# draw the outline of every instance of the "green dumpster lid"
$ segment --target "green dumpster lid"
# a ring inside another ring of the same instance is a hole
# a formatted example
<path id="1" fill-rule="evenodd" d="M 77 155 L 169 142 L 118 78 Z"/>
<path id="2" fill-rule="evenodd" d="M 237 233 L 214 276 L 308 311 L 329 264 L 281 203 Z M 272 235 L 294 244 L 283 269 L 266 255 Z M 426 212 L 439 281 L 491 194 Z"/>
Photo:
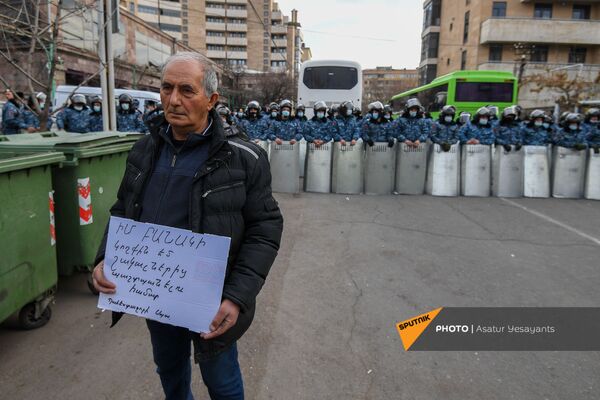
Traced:
<path id="1" fill-rule="evenodd" d="M 39 153 L 34 153 L 4 154 L 0 153 L 0 173 L 4 173 L 12 171 L 21 170 L 41 166 L 60 163 L 66 160 L 66 158 L 61 152 L 41 152 Z"/>
<path id="2" fill-rule="evenodd" d="M 66 154 L 72 154 L 78 157 L 86 157 L 87 150 L 93 150 L 91 155 L 97 155 L 99 150 L 103 149 L 110 146 L 121 145 L 115 148 L 111 148 L 116 152 L 119 149 L 126 151 L 140 138 L 144 136 L 144 134 L 120 132 L 99 132 L 82 134 L 70 133 L 50 133 L 55 135 L 39 136 L 32 134 L 11 135 L 8 140 L 0 142 L 0 152 L 21 152 L 60 151 Z M 34 137 L 25 139 L 21 136 L 33 135 Z M 12 136 L 20 136 L 19 138 L 12 138 Z"/>

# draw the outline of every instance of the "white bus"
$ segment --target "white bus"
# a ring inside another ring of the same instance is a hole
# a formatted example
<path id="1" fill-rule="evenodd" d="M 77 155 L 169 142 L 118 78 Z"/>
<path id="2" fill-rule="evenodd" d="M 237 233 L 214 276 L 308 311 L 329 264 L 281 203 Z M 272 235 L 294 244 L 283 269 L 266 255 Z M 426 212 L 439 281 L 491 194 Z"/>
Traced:
<path id="1" fill-rule="evenodd" d="M 362 72 L 360 64 L 356 62 L 343 60 L 312 60 L 303 63 L 300 71 L 298 87 L 298 103 L 303 104 L 306 108 L 306 116 L 310 119 L 313 115 L 313 108 L 314 103 L 321 100 L 326 102 L 327 106 L 338 105 L 345 101 L 351 101 L 355 107 L 361 108 L 362 94 Z"/>

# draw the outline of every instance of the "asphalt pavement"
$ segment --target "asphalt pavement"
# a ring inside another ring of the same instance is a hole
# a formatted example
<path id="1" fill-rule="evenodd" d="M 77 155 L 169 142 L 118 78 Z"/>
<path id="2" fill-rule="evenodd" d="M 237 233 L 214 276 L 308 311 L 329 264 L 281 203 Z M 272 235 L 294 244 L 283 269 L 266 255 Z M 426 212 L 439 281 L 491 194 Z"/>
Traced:
<path id="1" fill-rule="evenodd" d="M 600 305 L 600 202 L 582 200 L 470 198 L 439 198 L 427 196 L 354 196 L 306 194 L 277 196 L 286 220 L 281 251 L 259 297 L 255 321 L 238 346 L 248 399 L 596 399 L 600 398 L 600 352 L 405 352 L 394 323 L 443 306 L 596 306 Z M 162 392 L 153 364 L 148 334 L 143 320 L 126 316 L 116 327 L 109 329 L 110 315 L 96 309 L 97 299 L 88 292 L 83 274 L 61 280 L 52 319 L 46 327 L 33 331 L 19 331 L 12 319 L 0 325 L 0 399 L 162 399 Z M 196 399 L 209 399 L 195 368 L 193 388 Z"/>

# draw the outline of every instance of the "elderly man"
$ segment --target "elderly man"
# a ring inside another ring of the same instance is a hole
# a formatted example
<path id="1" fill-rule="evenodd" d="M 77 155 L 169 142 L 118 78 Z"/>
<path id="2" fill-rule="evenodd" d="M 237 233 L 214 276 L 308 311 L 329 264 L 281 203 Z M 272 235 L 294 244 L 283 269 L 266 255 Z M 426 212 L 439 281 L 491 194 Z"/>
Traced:
<path id="1" fill-rule="evenodd" d="M 216 71 L 200 54 L 185 52 L 169 57 L 163 68 L 160 94 L 166 121 L 152 129 L 151 134 L 139 140 L 130 152 L 125 173 L 111 214 L 135 220 L 231 237 L 231 243 L 221 305 L 210 327 L 211 332 L 200 334 L 182 328 L 147 320 L 157 370 L 167 399 L 193 399 L 191 391 L 190 341 L 194 344 L 194 355 L 212 399 L 243 399 L 243 384 L 237 357 L 236 342 L 250 326 L 255 312 L 255 301 L 278 251 L 283 227 L 283 219 L 270 187 L 271 177 L 266 153 L 257 146 L 234 136 L 226 137 L 221 121 L 214 108 L 218 99 Z M 93 281 L 97 291 L 113 294 L 118 288 L 104 277 L 103 263 L 106 241 L 106 235 L 98 252 L 97 265 L 93 272 Z M 121 317 L 113 313 L 113 325 Z"/>

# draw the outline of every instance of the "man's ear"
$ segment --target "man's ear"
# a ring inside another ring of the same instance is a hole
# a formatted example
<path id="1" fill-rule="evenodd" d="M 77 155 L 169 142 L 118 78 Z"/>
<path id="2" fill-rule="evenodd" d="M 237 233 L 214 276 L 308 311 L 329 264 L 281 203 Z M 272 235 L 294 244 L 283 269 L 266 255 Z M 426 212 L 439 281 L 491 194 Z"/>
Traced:
<path id="1" fill-rule="evenodd" d="M 211 110 L 219 100 L 219 95 L 217 92 L 213 92 L 209 99 L 208 110 Z"/>

